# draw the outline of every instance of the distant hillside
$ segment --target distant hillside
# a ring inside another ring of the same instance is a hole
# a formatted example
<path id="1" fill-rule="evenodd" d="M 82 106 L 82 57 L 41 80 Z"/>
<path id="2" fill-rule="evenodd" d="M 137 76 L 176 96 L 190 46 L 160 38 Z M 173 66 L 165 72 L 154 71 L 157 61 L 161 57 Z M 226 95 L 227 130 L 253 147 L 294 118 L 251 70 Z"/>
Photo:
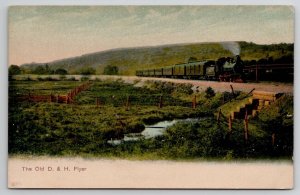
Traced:
<path id="1" fill-rule="evenodd" d="M 237 44 L 230 44 L 230 42 L 226 42 L 222 43 L 204 43 L 184 44 L 166 45 L 151 47 L 128 48 L 109 50 L 95 53 L 87 54 L 81 56 L 59 60 L 47 63 L 41 63 L 23 64 L 22 67 L 26 69 L 33 69 L 39 66 L 48 64 L 51 70 L 61 68 L 68 70 L 72 75 L 84 67 L 94 67 L 98 74 L 102 74 L 105 66 L 110 65 L 118 66 L 119 70 L 119 74 L 126 75 L 133 75 L 137 69 L 146 69 L 166 66 L 179 63 L 186 62 L 190 57 L 194 57 L 200 60 L 210 59 L 215 60 L 221 57 L 225 57 L 234 55 L 229 51 L 227 46 L 240 47 L 232 50 L 240 50 L 240 55 L 243 60 L 257 60 L 263 58 L 267 58 L 271 57 L 275 59 L 288 55 L 293 55 L 293 50 L 294 44 L 284 44 L 261 45 L 245 42 L 240 42 Z"/>

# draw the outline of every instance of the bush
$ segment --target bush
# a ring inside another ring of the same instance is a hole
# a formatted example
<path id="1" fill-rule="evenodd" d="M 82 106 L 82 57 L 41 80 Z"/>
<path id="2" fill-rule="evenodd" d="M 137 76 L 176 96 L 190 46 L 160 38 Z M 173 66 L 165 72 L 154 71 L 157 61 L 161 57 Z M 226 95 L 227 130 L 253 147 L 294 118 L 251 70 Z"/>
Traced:
<path id="1" fill-rule="evenodd" d="M 117 75 L 119 70 L 117 66 L 107 65 L 104 69 L 104 70 L 103 74 L 106 75 Z"/>
<path id="2" fill-rule="evenodd" d="M 82 76 L 80 80 L 83 81 L 87 81 L 91 78 L 87 76 L 86 76 Z"/>
<path id="3" fill-rule="evenodd" d="M 15 65 L 11 65 L 9 68 L 9 75 L 16 75 L 21 74 L 21 70 L 19 66 Z"/>
<path id="4" fill-rule="evenodd" d="M 170 82 L 154 81 L 147 81 L 148 87 L 153 90 L 158 91 L 160 93 L 166 93 L 170 94 L 171 93 L 175 90 L 175 84 Z"/>
<path id="5" fill-rule="evenodd" d="M 208 87 L 205 91 L 205 96 L 206 98 L 210 98 L 215 96 L 215 91 L 210 87 Z"/>
<path id="6" fill-rule="evenodd" d="M 192 84 L 178 83 L 179 84 L 175 84 L 175 92 L 183 94 L 186 94 L 191 95 L 193 92 L 192 88 L 193 86 Z"/>
<path id="7" fill-rule="evenodd" d="M 91 67 L 86 67 L 82 68 L 79 72 L 79 74 L 84 75 L 94 75 L 96 73 L 96 69 L 95 69 Z"/>
<path id="8" fill-rule="evenodd" d="M 222 128 L 221 130 L 215 122 L 210 119 L 200 121 L 195 123 L 187 122 L 178 123 L 171 127 L 167 129 L 164 135 L 165 139 L 164 149 L 168 154 L 170 156 L 174 158 L 199 157 L 223 157 L 227 154 L 227 150 L 224 146 L 224 140 L 226 132 Z"/>
<path id="9" fill-rule="evenodd" d="M 45 81 L 58 81 L 59 79 L 51 77 L 52 76 L 50 76 L 43 79 Z"/>
<path id="10" fill-rule="evenodd" d="M 67 70 L 60 68 L 56 70 L 55 69 L 55 74 L 64 75 L 68 74 Z"/>

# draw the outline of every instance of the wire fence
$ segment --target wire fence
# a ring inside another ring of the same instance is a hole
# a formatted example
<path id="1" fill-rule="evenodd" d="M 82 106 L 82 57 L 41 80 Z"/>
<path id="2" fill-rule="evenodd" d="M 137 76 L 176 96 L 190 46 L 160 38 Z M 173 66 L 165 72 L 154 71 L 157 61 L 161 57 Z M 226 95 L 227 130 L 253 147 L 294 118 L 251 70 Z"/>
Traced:
<path id="1" fill-rule="evenodd" d="M 84 83 L 74 88 L 68 93 L 64 95 L 58 94 L 43 95 L 37 94 L 29 92 L 28 93 L 27 95 L 14 93 L 14 92 L 10 92 L 10 100 L 14 102 L 26 101 L 29 102 L 37 102 L 35 103 L 42 102 L 47 102 L 64 103 L 69 104 L 73 102 L 74 102 L 74 98 L 80 93 L 83 91 L 88 89 L 91 85 L 90 81 L 86 83 Z M 11 93 L 15 94 L 13 96 Z"/>

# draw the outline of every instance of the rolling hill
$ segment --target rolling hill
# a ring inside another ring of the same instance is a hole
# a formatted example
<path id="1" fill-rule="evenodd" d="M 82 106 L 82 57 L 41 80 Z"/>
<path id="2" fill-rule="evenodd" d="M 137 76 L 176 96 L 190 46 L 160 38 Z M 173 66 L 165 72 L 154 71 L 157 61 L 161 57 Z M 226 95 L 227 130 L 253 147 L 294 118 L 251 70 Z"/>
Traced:
<path id="1" fill-rule="evenodd" d="M 146 47 L 124 48 L 110 50 L 87 54 L 80 56 L 58 60 L 48 63 L 33 63 L 20 65 L 26 70 L 31 70 L 39 66 L 44 66 L 47 64 L 52 70 L 62 68 L 68 70 L 68 73 L 75 74 L 84 67 L 91 67 L 95 68 L 97 74 L 102 74 L 105 66 L 109 65 L 118 66 L 120 75 L 134 75 L 136 70 L 141 69 L 155 68 L 159 67 L 168 66 L 174 64 L 186 62 L 190 57 L 194 57 L 200 60 L 204 60 L 208 59 L 215 60 L 221 57 L 233 56 L 238 50 L 238 52 L 243 60 L 257 60 L 263 58 L 271 58 L 276 59 L 288 55 L 293 55 L 294 44 L 286 44 L 286 43 L 266 45 L 259 45 L 254 43 L 242 42 L 223 42 L 221 43 L 198 43 L 166 45 Z"/>

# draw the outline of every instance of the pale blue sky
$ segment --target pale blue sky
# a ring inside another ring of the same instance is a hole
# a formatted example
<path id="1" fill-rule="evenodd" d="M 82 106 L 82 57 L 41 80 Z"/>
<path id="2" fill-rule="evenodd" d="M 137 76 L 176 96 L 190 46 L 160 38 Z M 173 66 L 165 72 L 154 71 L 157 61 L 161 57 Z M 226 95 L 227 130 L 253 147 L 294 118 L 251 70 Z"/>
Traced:
<path id="1" fill-rule="evenodd" d="M 15 6 L 9 8 L 9 64 L 20 64 L 34 62 L 46 62 L 79 55 L 116 48 L 143 46 L 149 46 L 178 43 L 208 42 L 231 41 L 249 41 L 257 43 L 279 43 L 283 42 L 290 43 L 294 43 L 294 11 L 292 7 L 288 6 L 128 6 L 92 6 L 88 7 L 64 6 Z"/>

